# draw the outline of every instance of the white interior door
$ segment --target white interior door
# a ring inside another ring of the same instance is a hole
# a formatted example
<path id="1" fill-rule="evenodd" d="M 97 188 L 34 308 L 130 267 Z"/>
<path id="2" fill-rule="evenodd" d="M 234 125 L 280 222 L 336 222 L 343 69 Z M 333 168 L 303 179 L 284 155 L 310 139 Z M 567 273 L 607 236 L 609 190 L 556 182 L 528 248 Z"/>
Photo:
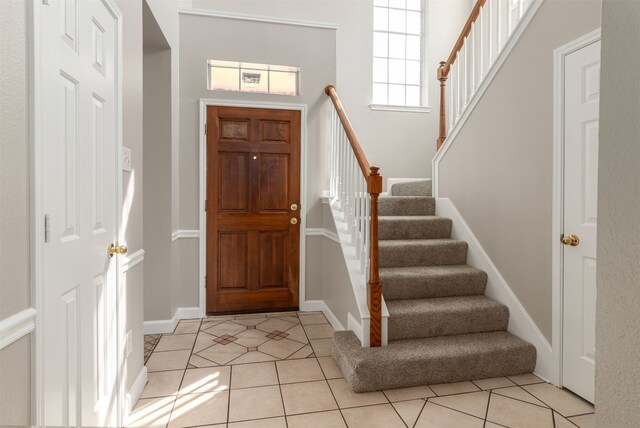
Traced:
<path id="1" fill-rule="evenodd" d="M 600 40 L 565 56 L 564 95 L 564 235 L 566 240 L 571 234 L 580 240 L 564 246 L 563 309 L 563 385 L 591 402 L 594 402 L 595 378 L 596 263 L 598 154 L 600 73 Z"/>
<path id="2" fill-rule="evenodd" d="M 50 0 L 40 6 L 41 18 L 41 58 L 42 91 L 38 98 L 42 154 L 42 205 L 46 220 L 43 256 L 43 300 L 41 308 L 43 344 L 43 399 L 44 425 L 83 426 L 116 425 L 119 404 L 117 399 L 118 367 L 116 258 L 108 257 L 108 245 L 117 240 L 119 183 L 116 159 L 119 153 L 119 122 L 118 47 L 119 33 L 118 12 L 105 0 Z"/>

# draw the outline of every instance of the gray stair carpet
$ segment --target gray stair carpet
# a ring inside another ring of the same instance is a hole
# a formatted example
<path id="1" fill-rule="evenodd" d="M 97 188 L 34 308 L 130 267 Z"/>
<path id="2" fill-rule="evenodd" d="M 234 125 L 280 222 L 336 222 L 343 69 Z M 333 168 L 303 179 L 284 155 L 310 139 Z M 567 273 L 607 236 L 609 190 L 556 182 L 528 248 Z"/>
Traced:
<path id="1" fill-rule="evenodd" d="M 389 313 L 388 326 L 389 345 L 381 348 L 363 348 L 353 332 L 335 332 L 333 354 L 351 390 L 361 392 L 529 373 L 535 368 L 536 350 L 534 346 L 508 333 L 509 311 L 507 307 L 485 296 L 487 273 L 467 265 L 468 243 L 451 239 L 452 220 L 435 216 L 435 200 L 431 195 L 431 180 L 421 180 L 416 182 L 396 183 L 391 188 L 390 195 L 379 198 L 379 247 L 380 281 Z"/>

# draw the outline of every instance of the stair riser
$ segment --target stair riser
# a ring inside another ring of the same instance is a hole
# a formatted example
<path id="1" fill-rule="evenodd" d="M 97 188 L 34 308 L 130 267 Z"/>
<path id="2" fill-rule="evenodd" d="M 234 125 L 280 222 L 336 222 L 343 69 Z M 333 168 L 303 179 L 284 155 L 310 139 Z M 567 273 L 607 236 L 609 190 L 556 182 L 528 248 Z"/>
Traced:
<path id="1" fill-rule="evenodd" d="M 445 239 L 450 238 L 451 228 L 452 223 L 450 219 L 432 219 L 426 220 L 418 219 L 414 220 L 410 219 L 394 219 L 392 220 L 381 217 L 379 223 L 379 239 L 383 240 L 394 239 Z"/>
<path id="2" fill-rule="evenodd" d="M 435 215 L 435 198 L 409 198 L 385 197 L 380 197 L 379 202 L 379 216 L 398 216 L 402 215 L 407 216 L 430 215 Z"/>
<path id="3" fill-rule="evenodd" d="M 471 354 L 453 357 L 448 355 L 402 362 L 394 361 L 382 363 L 378 361 L 364 362 L 353 370 L 345 361 L 347 357 L 334 349 L 334 358 L 340 367 L 351 390 L 357 393 L 443 383 L 508 376 L 530 373 L 534 370 L 536 361 L 536 349 L 529 343 L 517 349 Z"/>
<path id="4" fill-rule="evenodd" d="M 466 242 L 461 242 L 457 241 L 448 244 L 421 246 L 422 245 L 413 245 L 409 242 L 401 246 L 385 246 L 383 242 L 380 243 L 379 252 L 379 264 L 380 268 L 391 267 L 416 266 L 433 266 L 456 265 L 466 265 L 467 251 L 468 246 Z"/>
<path id="5" fill-rule="evenodd" d="M 390 194 L 394 196 L 432 196 L 432 180 L 430 179 L 415 182 L 395 183 L 391 188 Z"/>
<path id="6" fill-rule="evenodd" d="M 473 275 L 462 275 L 432 278 L 424 277 L 408 278 L 394 275 L 388 276 L 381 272 L 380 275 L 380 282 L 383 286 L 384 297 L 386 301 L 399 300 L 462 296 L 479 295 L 484 295 L 486 288 L 486 275 L 483 271 Z"/>
<path id="7" fill-rule="evenodd" d="M 462 334 L 502 331 L 507 329 L 509 317 L 508 309 L 504 305 L 488 308 L 470 308 L 465 311 L 447 311 L 397 315 L 392 312 L 390 307 L 390 314 L 388 322 L 388 329 L 389 340 L 413 339 Z"/>

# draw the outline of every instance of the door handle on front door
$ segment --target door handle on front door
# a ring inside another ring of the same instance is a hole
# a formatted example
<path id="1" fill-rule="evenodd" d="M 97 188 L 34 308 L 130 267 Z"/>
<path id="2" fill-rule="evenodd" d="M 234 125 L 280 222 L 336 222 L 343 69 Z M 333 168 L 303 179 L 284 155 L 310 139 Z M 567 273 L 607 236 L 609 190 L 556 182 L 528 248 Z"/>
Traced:
<path id="1" fill-rule="evenodd" d="M 291 218 L 290 220 L 290 224 L 295 225 L 298 223 L 298 219 L 296 218 Z"/>
<path id="2" fill-rule="evenodd" d="M 117 254 L 118 255 L 125 255 L 127 252 L 127 247 L 123 245 L 116 245 L 112 243 L 111 243 L 108 248 L 108 253 L 109 257 L 112 257 Z"/>
<path id="3" fill-rule="evenodd" d="M 575 246 L 574 247 L 579 245 L 580 241 L 579 237 L 575 235 L 570 235 L 566 236 L 562 235 L 561 240 L 561 241 L 564 245 L 573 246 Z"/>

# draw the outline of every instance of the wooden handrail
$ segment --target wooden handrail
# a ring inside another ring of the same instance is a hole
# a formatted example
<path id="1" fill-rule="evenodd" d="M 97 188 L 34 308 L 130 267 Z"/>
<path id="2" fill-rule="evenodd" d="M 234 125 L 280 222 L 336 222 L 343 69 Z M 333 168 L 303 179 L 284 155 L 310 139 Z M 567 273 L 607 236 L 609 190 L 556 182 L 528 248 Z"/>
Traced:
<path id="1" fill-rule="evenodd" d="M 464 45 L 465 40 L 470 34 L 474 24 L 479 17 L 481 8 L 485 5 L 486 0 L 477 0 L 471 13 L 463 28 L 461 33 L 456 42 L 447 60 L 440 63 L 437 74 L 437 78 L 440 82 L 440 97 L 439 136 L 437 142 L 437 150 L 441 147 L 447 137 L 446 132 L 446 82 L 448 78 L 451 66 L 457 58 L 458 54 Z"/>
<path id="2" fill-rule="evenodd" d="M 465 38 L 470 34 L 472 28 L 472 24 L 478 19 L 481 9 L 487 1 L 485 0 L 477 0 L 468 19 L 465 24 L 460 35 L 457 40 L 448 58 L 444 63 L 440 63 L 442 70 L 442 75 L 447 77 L 451 66 L 456 59 L 459 52 L 463 47 Z"/>
<path id="3" fill-rule="evenodd" d="M 383 187 L 383 178 L 379 173 L 379 167 L 370 165 L 367 159 L 333 85 L 325 86 L 325 92 L 331 99 L 351 147 L 367 184 L 367 192 L 370 196 L 370 211 L 371 221 L 370 225 L 369 278 L 367 286 L 367 304 L 370 315 L 370 347 L 380 347 L 382 343 L 382 287 L 379 281 L 379 256 L 378 233 L 378 199 Z"/>
<path id="4" fill-rule="evenodd" d="M 335 88 L 332 84 L 325 87 L 325 93 L 329 96 L 332 101 L 346 134 L 364 177 L 369 177 L 371 173 L 371 168 L 357 137 L 342 105 Z"/>

